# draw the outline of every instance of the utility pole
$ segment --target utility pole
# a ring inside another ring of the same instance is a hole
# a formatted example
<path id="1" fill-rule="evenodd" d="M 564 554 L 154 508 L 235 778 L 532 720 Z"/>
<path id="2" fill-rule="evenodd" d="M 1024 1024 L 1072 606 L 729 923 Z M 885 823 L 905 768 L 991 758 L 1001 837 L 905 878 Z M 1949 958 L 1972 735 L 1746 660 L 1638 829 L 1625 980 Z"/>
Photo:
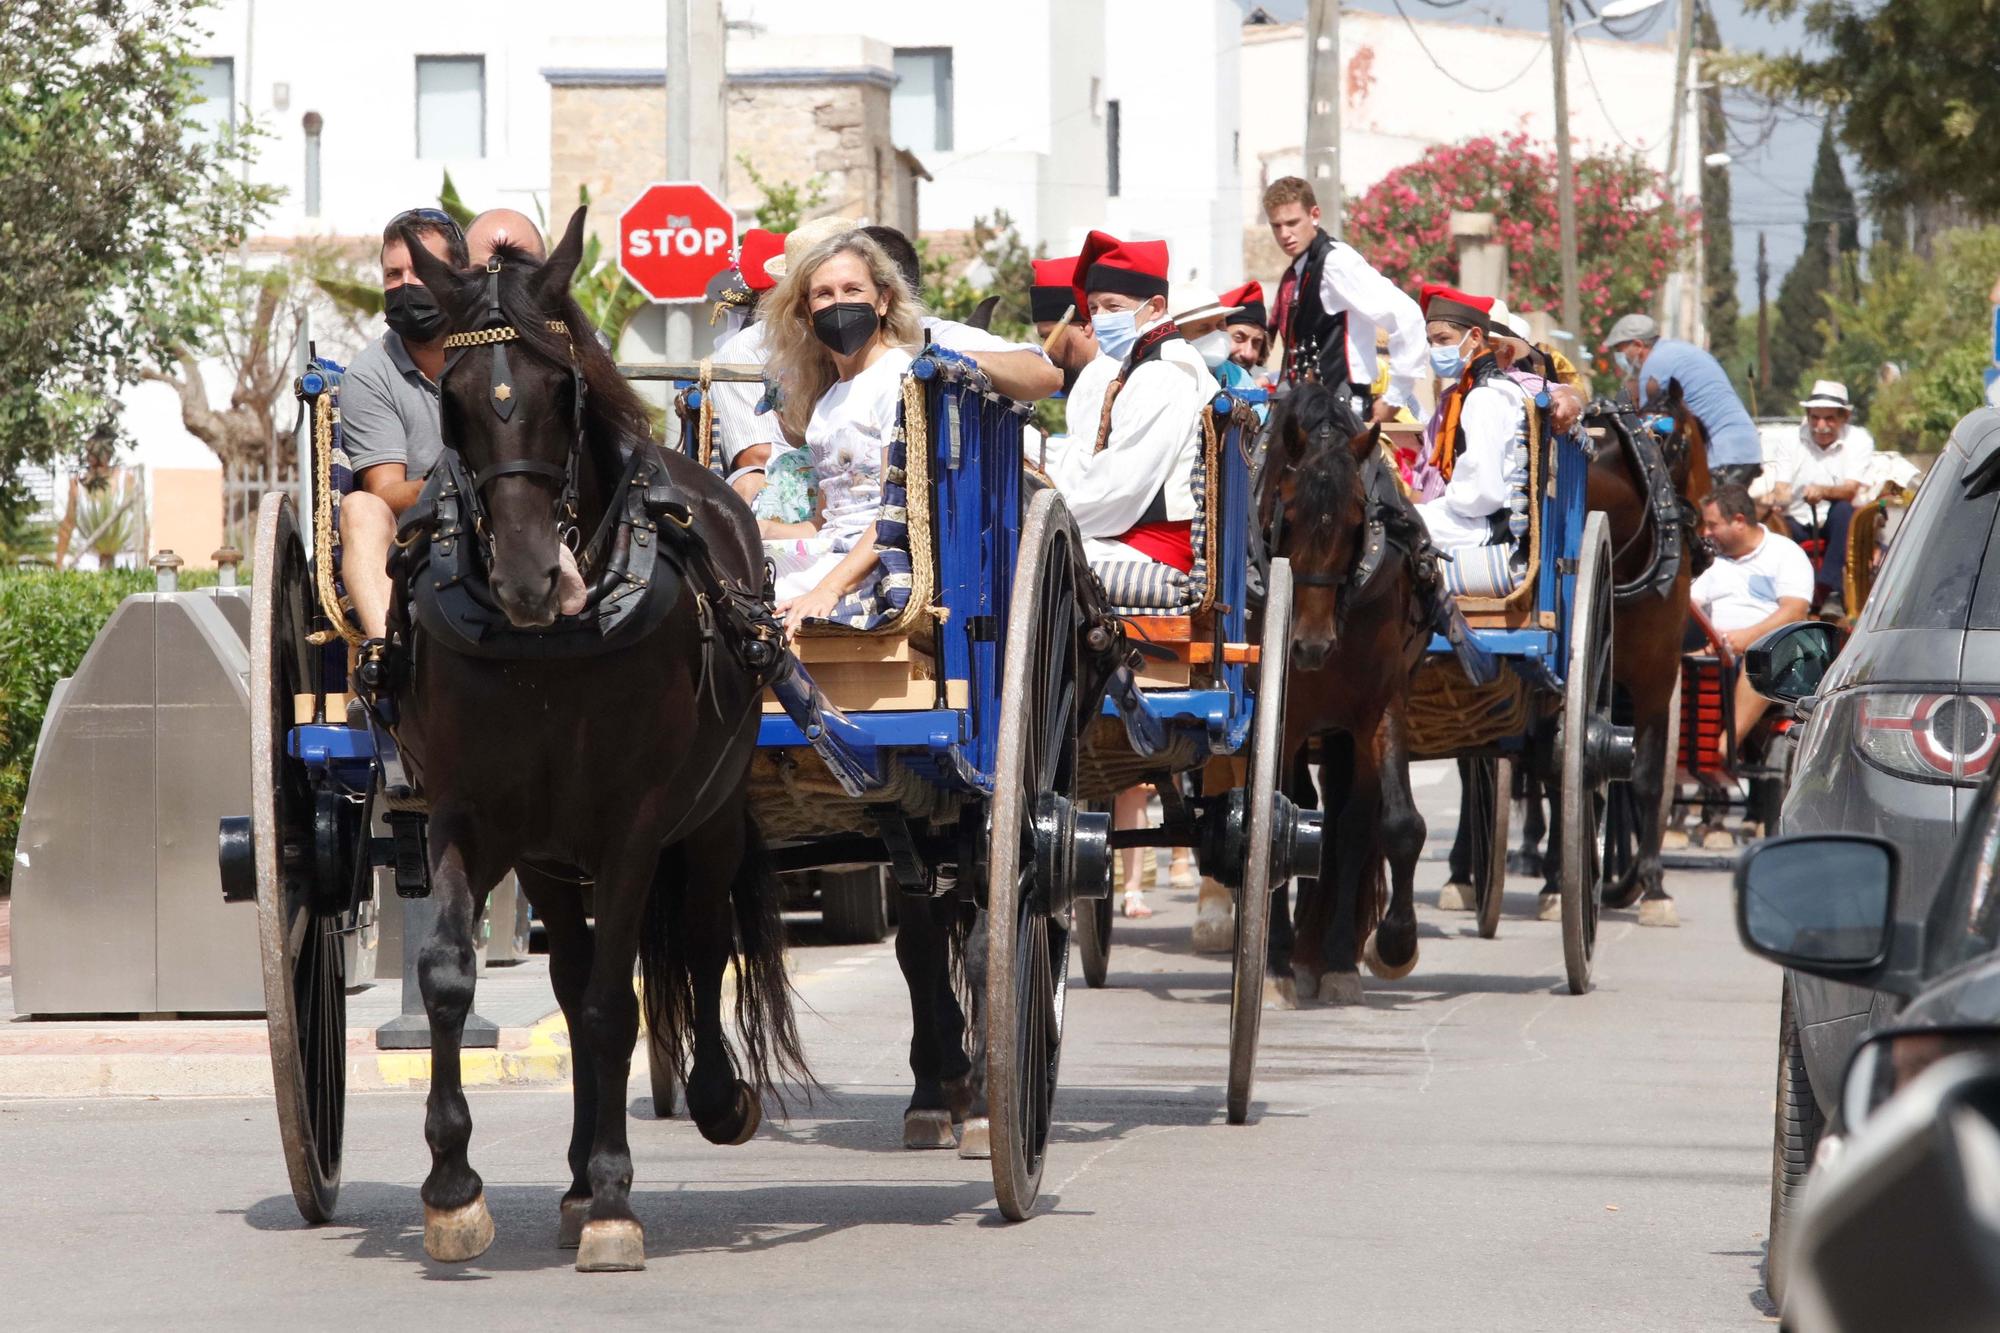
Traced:
<path id="1" fill-rule="evenodd" d="M 1341 113 L 1340 0 L 1311 0 L 1308 28 L 1312 40 L 1309 55 L 1309 92 L 1304 157 L 1305 173 L 1321 206 L 1326 230 L 1336 239 L 1344 235 L 1344 201 L 1341 180 Z"/>
<path id="2" fill-rule="evenodd" d="M 1680 0 L 1673 99 L 1669 130 L 1669 146 L 1666 169 L 1668 188 L 1676 205 L 1682 197 L 1682 160 L 1690 67 L 1696 6 L 1696 0 Z M 1668 308 L 1667 293 L 1672 284 L 1664 284 L 1658 298 L 1662 326 L 1677 335 L 1685 333 L 1678 311 Z"/>
<path id="3" fill-rule="evenodd" d="M 1558 174 L 1558 212 L 1561 258 L 1562 315 L 1565 328 L 1580 349 L 1586 340 L 1581 325 L 1573 175 L 1566 84 L 1567 32 L 1562 0 L 1549 0 L 1549 35 L 1554 84 L 1554 105 Z"/>
<path id="4" fill-rule="evenodd" d="M 691 119 L 692 111 L 689 50 L 689 0 L 666 0 L 667 44 L 665 73 L 666 133 L 666 178 L 674 182 L 693 179 Z M 693 321 L 689 305 L 673 304 L 666 307 L 666 361 L 684 363 L 692 359 Z"/>

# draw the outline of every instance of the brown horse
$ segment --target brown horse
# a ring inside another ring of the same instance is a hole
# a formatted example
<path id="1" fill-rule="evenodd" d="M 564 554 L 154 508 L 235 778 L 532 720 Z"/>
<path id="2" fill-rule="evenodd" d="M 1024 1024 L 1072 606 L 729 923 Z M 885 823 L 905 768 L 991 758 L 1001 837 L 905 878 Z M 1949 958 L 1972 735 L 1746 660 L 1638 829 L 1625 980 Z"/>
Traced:
<path id="1" fill-rule="evenodd" d="M 1684 512 L 1697 516 L 1711 485 L 1704 428 L 1686 407 L 1678 381 L 1674 381 L 1641 413 L 1592 410 L 1591 419 L 1603 431 L 1587 477 L 1587 508 L 1606 513 L 1614 555 L 1613 678 L 1621 714 L 1634 728 L 1634 768 L 1630 782 L 1614 784 L 1607 816 L 1607 862 L 1601 898 L 1605 906 L 1620 910 L 1638 903 L 1640 925 L 1677 926 L 1677 909 L 1665 889 L 1660 858 L 1666 813 L 1669 742 L 1680 722 L 1673 709 L 1674 690 L 1679 680 L 1690 587 L 1701 551 L 1696 523 L 1672 522 L 1663 530 L 1632 448 L 1658 448 Z M 1558 867 L 1537 850 L 1544 827 L 1539 776 L 1529 772 L 1523 785 L 1529 808 L 1520 849 L 1509 868 L 1544 875 L 1540 914 L 1547 920 L 1559 915 Z M 1678 566 L 1670 583 L 1648 581 L 1662 550 L 1678 556 Z M 1460 843 L 1469 848 L 1465 835 L 1472 812 L 1463 811 Z M 1655 430 L 1652 422 L 1670 417 L 1672 431 Z M 1461 847 L 1454 845 L 1454 867 L 1461 860 Z"/>
<path id="2" fill-rule="evenodd" d="M 1369 531 L 1371 498 L 1394 495 L 1374 429 L 1364 427 L 1347 401 L 1316 384 L 1304 384 L 1278 403 L 1270 421 L 1268 453 L 1259 494 L 1259 516 L 1271 555 L 1290 559 L 1294 583 L 1292 666 L 1285 711 L 1283 752 L 1289 759 L 1288 794 L 1304 808 L 1323 807 L 1327 830 L 1318 878 L 1300 880 L 1298 926 L 1293 928 L 1286 889 L 1278 888 L 1273 906 L 1269 966 L 1280 1003 L 1295 1004 L 1300 994 L 1339 1004 L 1360 1002 L 1359 962 L 1388 980 L 1409 974 L 1418 960 L 1413 876 L 1427 830 L 1411 794 L 1406 721 L 1410 686 L 1431 635 L 1425 590 L 1411 546 L 1421 541 L 1421 522 L 1407 508 L 1391 514 L 1390 551 L 1364 587 L 1353 586 Z M 1317 740 L 1324 792 L 1315 797 L 1308 752 Z M 1385 857 L 1392 889 L 1385 913 L 1382 905 Z"/>

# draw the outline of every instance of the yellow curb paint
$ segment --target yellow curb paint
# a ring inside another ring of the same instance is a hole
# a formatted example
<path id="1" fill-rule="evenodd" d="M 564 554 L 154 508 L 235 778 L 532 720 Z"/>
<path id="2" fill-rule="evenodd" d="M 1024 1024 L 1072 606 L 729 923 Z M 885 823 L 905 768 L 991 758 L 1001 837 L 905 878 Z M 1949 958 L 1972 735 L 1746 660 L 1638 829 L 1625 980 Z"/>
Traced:
<path id="1" fill-rule="evenodd" d="M 521 1049 L 479 1049 L 460 1052 L 461 1080 L 465 1086 L 513 1085 L 518 1086 L 557 1084 L 568 1081 L 572 1070 L 569 1038 L 565 1022 L 559 1010 L 528 1028 L 526 1042 Z M 371 1068 L 349 1069 L 363 1087 L 374 1089 L 406 1089 L 428 1086 L 431 1078 L 431 1052 L 420 1051 L 375 1052 Z M 352 1063 L 365 1065 L 365 1057 Z"/>

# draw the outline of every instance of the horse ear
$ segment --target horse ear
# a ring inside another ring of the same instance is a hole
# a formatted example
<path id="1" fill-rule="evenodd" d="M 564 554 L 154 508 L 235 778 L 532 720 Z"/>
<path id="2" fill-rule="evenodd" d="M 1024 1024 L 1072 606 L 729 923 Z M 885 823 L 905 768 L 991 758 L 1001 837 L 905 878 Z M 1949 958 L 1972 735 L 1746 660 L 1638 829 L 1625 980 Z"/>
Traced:
<path id="1" fill-rule="evenodd" d="M 1683 405 L 1683 390 L 1679 378 L 1670 378 L 1665 391 L 1664 405 L 1670 414 L 1677 414 Z"/>
<path id="2" fill-rule="evenodd" d="M 579 206 L 572 214 L 561 240 L 535 276 L 535 293 L 538 303 L 546 305 L 560 299 L 568 290 L 582 256 L 587 206 Z"/>
<path id="3" fill-rule="evenodd" d="M 1348 444 L 1350 451 L 1357 462 L 1364 462 L 1378 450 L 1380 439 L 1381 423 L 1373 423 L 1366 429 L 1350 437 Z"/>
<path id="4" fill-rule="evenodd" d="M 397 233 L 407 250 L 412 271 L 443 307 L 451 308 L 465 287 L 465 280 L 449 262 L 436 256 L 423 243 L 422 237 L 404 225 L 397 228 Z"/>

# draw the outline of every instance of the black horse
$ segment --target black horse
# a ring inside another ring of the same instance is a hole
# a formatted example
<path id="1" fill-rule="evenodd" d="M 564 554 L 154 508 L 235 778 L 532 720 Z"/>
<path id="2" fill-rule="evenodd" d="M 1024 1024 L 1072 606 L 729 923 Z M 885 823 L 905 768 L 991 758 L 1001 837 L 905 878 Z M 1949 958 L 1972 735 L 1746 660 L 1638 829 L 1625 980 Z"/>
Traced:
<path id="1" fill-rule="evenodd" d="M 1379 432 L 1364 426 L 1346 399 L 1308 383 L 1281 400 L 1271 416 L 1267 459 L 1258 496 L 1260 520 L 1270 554 L 1290 559 L 1294 583 L 1293 670 L 1286 698 L 1284 737 L 1289 796 L 1304 809 L 1323 803 L 1327 830 L 1318 878 L 1300 880 L 1296 938 L 1282 886 L 1274 899 L 1268 965 L 1281 1004 L 1306 996 L 1346 1005 L 1362 1001 L 1358 964 L 1389 980 L 1409 974 L 1418 961 L 1413 881 L 1426 830 L 1410 789 L 1407 708 L 1413 679 L 1428 646 L 1439 589 L 1420 556 L 1427 546 L 1418 516 L 1402 500 L 1379 452 Z M 1318 742 L 1324 793 L 1314 793 L 1308 753 Z M 1385 861 L 1390 891 L 1384 904 Z"/>
<path id="2" fill-rule="evenodd" d="M 425 1126 L 434 1164 L 423 1186 L 426 1252 L 443 1262 L 473 1259 L 493 1238 L 480 1178 L 466 1160 L 472 1122 L 460 1084 L 459 1045 L 474 989 L 474 930 L 491 887 L 513 866 L 549 932 L 552 983 L 574 1040 L 574 1121 L 559 1235 L 585 1272 L 644 1267 L 644 1233 L 631 1207 L 625 1093 L 639 1020 L 633 964 L 640 964 L 649 1024 L 685 1081 L 687 1109 L 708 1140 L 743 1143 L 761 1121 L 761 1094 L 783 1076 L 806 1077 L 783 970 L 777 892 L 745 795 L 762 685 L 755 663 L 775 660 L 768 618 L 761 620 L 762 553 L 752 515 L 724 484 L 692 461 L 654 446 L 650 412 L 620 376 L 568 290 L 583 248 L 582 208 L 544 265 L 503 247 L 484 271 L 457 271 L 405 234 L 416 272 L 460 330 L 440 385 L 443 434 L 451 446 L 427 495 L 440 506 L 430 525 L 406 524 L 399 558 L 406 572 L 454 561 L 473 600 L 447 604 L 443 576 L 399 590 L 401 734 L 429 804 L 430 868 L 438 925 L 421 952 L 419 977 L 433 1033 L 434 1072 Z M 578 539 L 594 603 L 578 617 L 557 616 L 558 542 Z M 735 1014 L 747 1083 L 721 1022 L 722 974 L 736 966 Z M 494 622 L 483 641 L 445 629 L 458 613 Z M 614 636 L 624 605 L 650 600 L 651 609 Z"/>

